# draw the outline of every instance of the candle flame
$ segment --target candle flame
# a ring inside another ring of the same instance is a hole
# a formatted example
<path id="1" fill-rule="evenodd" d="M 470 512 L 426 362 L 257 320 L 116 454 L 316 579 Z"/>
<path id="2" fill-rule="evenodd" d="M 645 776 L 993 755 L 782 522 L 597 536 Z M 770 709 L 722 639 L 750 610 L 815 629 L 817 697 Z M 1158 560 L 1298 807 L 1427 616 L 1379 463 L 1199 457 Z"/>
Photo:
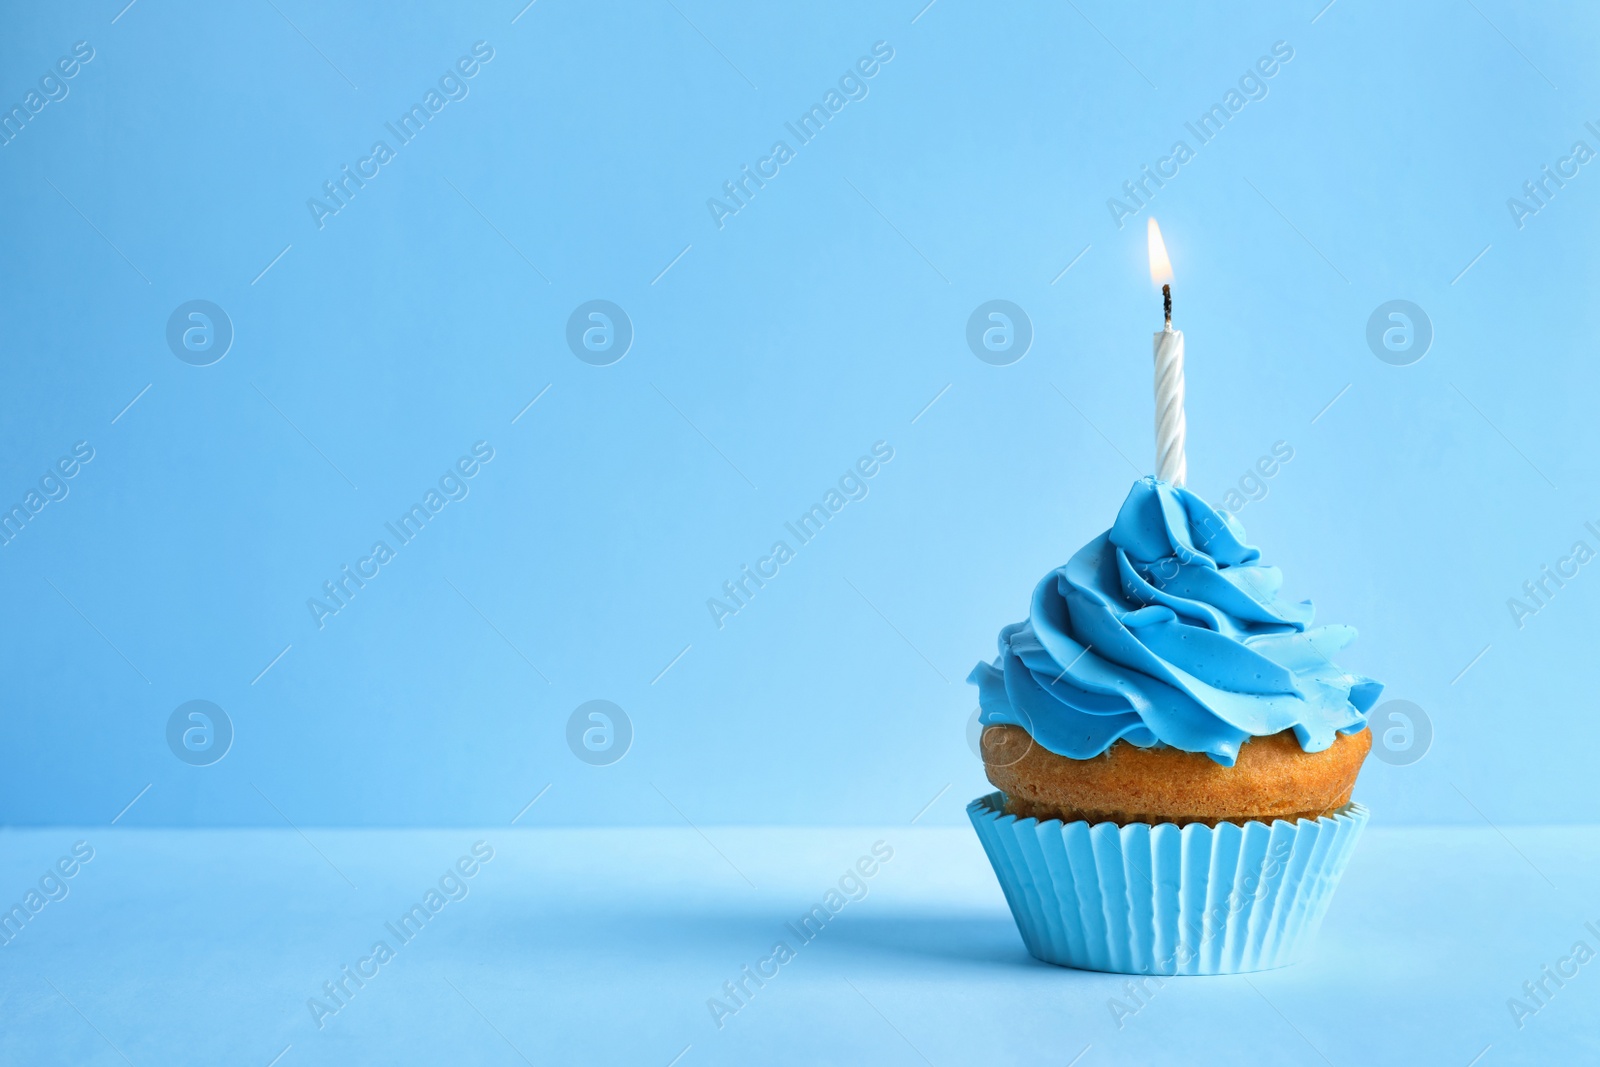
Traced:
<path id="1" fill-rule="evenodd" d="M 1156 220 L 1152 217 L 1147 220 L 1147 232 L 1150 272 L 1153 284 L 1158 286 L 1172 281 L 1173 274 L 1169 257 Z"/>

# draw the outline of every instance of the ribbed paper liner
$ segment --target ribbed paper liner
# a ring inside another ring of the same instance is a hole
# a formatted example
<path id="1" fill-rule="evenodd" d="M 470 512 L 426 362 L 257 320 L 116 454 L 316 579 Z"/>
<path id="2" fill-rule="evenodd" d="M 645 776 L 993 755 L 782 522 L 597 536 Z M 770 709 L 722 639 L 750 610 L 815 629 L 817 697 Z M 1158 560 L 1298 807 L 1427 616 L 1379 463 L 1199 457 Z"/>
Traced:
<path id="1" fill-rule="evenodd" d="M 996 873 L 1027 949 L 1036 958 L 1053 964 L 1107 972 L 1161 975 L 1215 975 L 1264 970 L 1293 963 L 1309 948 L 1369 812 L 1357 803 L 1315 820 L 1184 825 L 1044 822 L 1003 813 L 1004 796 L 998 791 L 970 802 L 967 811 Z"/>

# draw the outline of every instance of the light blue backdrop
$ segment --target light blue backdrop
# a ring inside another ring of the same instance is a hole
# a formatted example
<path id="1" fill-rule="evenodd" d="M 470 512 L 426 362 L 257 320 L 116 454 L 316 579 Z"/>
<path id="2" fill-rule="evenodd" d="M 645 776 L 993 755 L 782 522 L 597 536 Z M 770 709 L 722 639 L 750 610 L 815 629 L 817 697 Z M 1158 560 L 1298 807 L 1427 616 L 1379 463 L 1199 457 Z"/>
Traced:
<path id="1" fill-rule="evenodd" d="M 1221 15 L 1183 5 L 903 3 L 809 5 L 478 3 L 429 12 L 284 0 L 236 5 L 114 0 L 13 11 L 0 38 L 0 102 L 16 111 L 0 154 L 7 254 L 1 264 L 0 499 L 17 505 L 79 441 L 94 457 L 44 488 L 0 558 L 6 612 L 0 819 L 12 823 L 331 825 L 952 822 L 985 784 L 967 739 L 975 693 L 962 680 L 1044 573 L 1109 524 L 1131 481 L 1152 465 L 1150 340 L 1160 309 L 1145 270 L 1144 219 L 1154 211 L 1173 251 L 1177 323 L 1188 334 L 1190 486 L 1217 503 L 1280 441 L 1294 452 L 1238 517 L 1296 592 L 1362 634 L 1344 661 L 1424 710 L 1432 748 L 1409 766 L 1369 761 L 1358 792 L 1384 823 L 1595 820 L 1592 664 L 1600 579 L 1584 568 L 1519 627 L 1506 603 L 1600 524 L 1594 423 L 1597 168 L 1571 151 L 1600 148 L 1594 10 L 1583 5 L 1262 3 Z M 994 298 L 1020 305 L 1035 334 L 1024 359 L 997 367 L 968 349 L 967 317 Z M 1434 334 L 1424 359 L 1393 366 L 1367 345 L 1368 317 L 1391 299 L 1420 305 Z M 623 308 L 634 335 L 623 359 L 600 367 L 568 347 L 568 316 L 592 299 Z M 167 320 L 194 299 L 222 308 L 235 336 L 221 361 L 198 367 L 175 356 Z M 567 741 L 573 709 L 593 699 L 623 708 L 634 736 L 622 760 L 592 766 Z M 234 735 L 221 761 L 194 767 L 167 740 L 173 710 L 195 699 L 223 708 Z M 893 453 L 809 545 L 784 531 L 877 444 Z M 386 530 L 478 444 L 491 452 L 408 545 Z M 706 603 L 783 538 L 795 555 L 720 629 Z M 1194 154 L 1119 228 L 1107 202 L 1181 140 Z M 320 627 L 307 603 L 348 564 L 377 574 Z M 1186 129 L 1244 79 L 1238 109 L 1207 143 Z M 723 187 L 746 168 L 776 169 L 735 214 Z M 831 117 L 808 143 L 788 129 L 816 104 Z M 416 103 L 427 122 L 406 142 L 390 129 Z"/>

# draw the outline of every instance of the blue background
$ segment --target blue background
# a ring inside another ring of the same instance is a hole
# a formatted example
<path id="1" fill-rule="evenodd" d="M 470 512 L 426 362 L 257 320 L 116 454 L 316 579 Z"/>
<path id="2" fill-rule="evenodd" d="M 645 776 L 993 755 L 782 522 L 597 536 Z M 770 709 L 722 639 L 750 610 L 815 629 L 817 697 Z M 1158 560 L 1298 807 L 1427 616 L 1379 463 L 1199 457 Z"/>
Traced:
<path id="1" fill-rule="evenodd" d="M 96 456 L 1 554 L 5 822 L 102 825 L 140 796 L 118 825 L 502 826 L 537 796 L 543 825 L 904 823 L 954 826 L 985 783 L 967 737 L 976 693 L 962 681 L 1044 574 L 1103 528 L 1153 456 L 1149 335 L 1161 322 L 1145 266 L 1144 217 L 1160 218 L 1176 266 L 1176 322 L 1188 335 L 1189 485 L 1216 503 L 1280 440 L 1295 452 L 1239 520 L 1324 620 L 1362 631 L 1343 661 L 1427 712 L 1432 751 L 1409 767 L 1369 761 L 1357 792 L 1380 824 L 1593 821 L 1591 656 L 1600 584 L 1586 569 L 1520 630 L 1505 603 L 1600 519 L 1593 415 L 1596 166 L 1589 164 L 1519 230 L 1505 202 L 1600 122 L 1590 7 L 1499 3 L 1194 6 L 895 4 L 804 5 L 497 3 L 399 11 L 380 5 L 114 3 L 15 9 L 0 36 L 0 100 L 11 107 L 80 39 L 95 56 L 0 154 L 8 256 L 0 264 L 0 497 L 9 507 L 81 439 Z M 705 604 L 880 439 L 895 458 L 721 630 Z M 322 630 L 305 606 L 479 440 L 496 458 Z M 320 229 L 306 205 L 479 40 L 495 52 L 454 101 Z M 1294 59 L 1122 229 L 1105 203 L 1170 145 L 1280 40 Z M 721 229 L 705 205 L 882 40 L 894 58 Z M 1036 333 L 1025 359 L 1000 368 L 976 359 L 963 338 L 971 310 L 997 297 L 1023 306 Z M 601 368 L 577 359 L 564 340 L 568 315 L 592 298 L 623 306 L 637 334 L 625 359 Z M 226 358 L 202 368 L 178 360 L 164 340 L 169 314 L 194 298 L 224 307 L 236 334 Z M 565 741 L 571 711 L 589 699 L 614 700 L 632 720 L 633 748 L 610 767 L 581 763 Z M 1364 339 L 1369 314 L 1392 298 L 1420 304 L 1435 330 L 1427 357 L 1407 367 L 1380 362 Z M 224 707 L 237 735 L 221 762 L 193 768 L 167 748 L 168 715 L 194 698 Z"/>

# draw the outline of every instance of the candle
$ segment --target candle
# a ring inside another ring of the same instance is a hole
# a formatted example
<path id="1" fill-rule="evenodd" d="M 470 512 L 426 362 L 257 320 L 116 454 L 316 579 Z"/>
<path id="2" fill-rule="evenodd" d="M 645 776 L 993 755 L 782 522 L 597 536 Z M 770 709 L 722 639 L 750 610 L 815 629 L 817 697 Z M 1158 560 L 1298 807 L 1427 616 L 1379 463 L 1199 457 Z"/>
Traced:
<path id="1" fill-rule="evenodd" d="M 1153 283 L 1162 285 L 1165 327 L 1154 334 L 1153 345 L 1155 368 L 1155 418 L 1157 449 L 1157 478 L 1174 486 L 1185 486 L 1187 475 L 1185 449 L 1186 423 L 1184 408 L 1184 338 L 1182 332 L 1173 330 L 1171 319 L 1171 264 L 1157 224 L 1153 217 L 1148 219 L 1147 234 L 1150 268 Z"/>

